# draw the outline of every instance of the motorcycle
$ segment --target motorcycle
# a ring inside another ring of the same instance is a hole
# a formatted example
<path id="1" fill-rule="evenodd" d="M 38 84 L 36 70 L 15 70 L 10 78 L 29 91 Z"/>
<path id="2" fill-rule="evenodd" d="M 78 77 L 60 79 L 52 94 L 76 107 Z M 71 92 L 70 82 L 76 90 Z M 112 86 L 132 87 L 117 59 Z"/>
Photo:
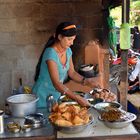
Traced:
<path id="1" fill-rule="evenodd" d="M 120 84 L 121 78 L 120 76 L 121 72 L 121 61 L 122 61 L 120 57 L 118 58 L 117 58 L 112 61 L 111 60 L 110 69 L 110 76 L 109 81 L 110 83 L 114 83 L 118 85 Z M 140 56 L 140 54 L 136 52 L 135 52 L 131 49 L 129 49 L 128 56 L 128 77 L 130 76 L 132 72 L 135 68 L 135 67 Z M 132 94 L 139 90 L 139 78 L 137 77 L 134 81 L 130 81 L 128 78 L 128 93 L 131 94 Z"/>

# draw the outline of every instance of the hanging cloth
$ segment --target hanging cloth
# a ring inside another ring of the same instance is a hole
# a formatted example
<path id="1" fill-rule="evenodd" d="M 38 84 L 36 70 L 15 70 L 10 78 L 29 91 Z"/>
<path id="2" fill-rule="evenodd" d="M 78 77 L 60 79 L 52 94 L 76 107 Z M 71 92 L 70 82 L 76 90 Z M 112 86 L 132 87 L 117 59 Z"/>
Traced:
<path id="1" fill-rule="evenodd" d="M 109 44 L 111 50 L 112 49 L 114 53 L 114 55 L 116 55 L 116 51 L 117 39 L 117 35 L 115 25 L 115 23 L 112 17 L 110 15 L 107 19 L 108 26 L 109 28 L 108 40 Z"/>
<path id="2" fill-rule="evenodd" d="M 120 48 L 123 50 L 130 49 L 130 27 L 128 23 L 124 23 L 121 25 L 120 32 Z"/>

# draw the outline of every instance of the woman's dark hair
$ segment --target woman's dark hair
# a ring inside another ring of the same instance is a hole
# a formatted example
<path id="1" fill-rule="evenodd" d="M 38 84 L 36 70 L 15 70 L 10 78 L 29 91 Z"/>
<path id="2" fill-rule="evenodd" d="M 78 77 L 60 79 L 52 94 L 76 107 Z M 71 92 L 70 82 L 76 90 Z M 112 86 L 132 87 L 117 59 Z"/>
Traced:
<path id="1" fill-rule="evenodd" d="M 48 40 L 48 42 L 46 43 L 44 48 L 41 54 L 37 65 L 36 68 L 34 80 L 37 81 L 40 71 L 40 68 L 42 60 L 43 55 L 46 49 L 47 48 L 53 45 L 55 42 L 56 41 L 58 40 L 58 35 L 60 34 L 64 36 L 68 37 L 76 35 L 77 31 L 76 26 L 75 27 L 74 23 L 70 22 L 64 22 L 60 23 L 57 27 L 55 32 L 55 36 L 51 36 Z"/>

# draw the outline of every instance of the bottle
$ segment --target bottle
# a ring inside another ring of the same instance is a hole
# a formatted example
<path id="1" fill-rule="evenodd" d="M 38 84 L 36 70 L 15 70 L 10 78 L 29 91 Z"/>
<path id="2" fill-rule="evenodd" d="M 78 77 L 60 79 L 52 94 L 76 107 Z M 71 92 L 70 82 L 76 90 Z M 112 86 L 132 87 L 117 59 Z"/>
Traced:
<path id="1" fill-rule="evenodd" d="M 3 114 L 4 114 L 3 110 L 0 110 L 0 133 L 1 135 L 4 131 L 4 123 Z"/>
<path id="2" fill-rule="evenodd" d="M 23 94 L 24 93 L 23 90 L 22 78 L 19 78 L 19 85 L 20 85 L 18 89 L 18 94 Z"/>
<path id="3" fill-rule="evenodd" d="M 54 98 L 52 94 L 51 94 L 47 96 L 46 101 L 48 112 L 51 112 L 52 110 L 53 105 L 55 102 Z"/>

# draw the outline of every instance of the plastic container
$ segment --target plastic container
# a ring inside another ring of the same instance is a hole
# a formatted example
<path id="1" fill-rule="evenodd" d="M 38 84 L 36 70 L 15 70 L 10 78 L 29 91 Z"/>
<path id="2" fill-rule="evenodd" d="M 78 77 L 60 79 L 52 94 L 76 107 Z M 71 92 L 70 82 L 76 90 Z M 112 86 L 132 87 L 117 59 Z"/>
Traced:
<path id="1" fill-rule="evenodd" d="M 120 34 L 120 47 L 123 51 L 124 50 L 130 49 L 130 27 L 128 23 L 124 23 L 121 25 Z"/>

